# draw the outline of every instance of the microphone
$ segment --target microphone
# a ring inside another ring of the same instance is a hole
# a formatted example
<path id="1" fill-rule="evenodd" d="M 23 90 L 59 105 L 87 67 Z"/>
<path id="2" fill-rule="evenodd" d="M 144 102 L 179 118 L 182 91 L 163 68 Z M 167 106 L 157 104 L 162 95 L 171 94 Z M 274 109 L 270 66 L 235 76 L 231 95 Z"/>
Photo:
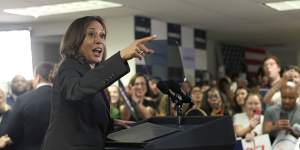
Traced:
<path id="1" fill-rule="evenodd" d="M 168 87 L 164 81 L 159 81 L 157 85 L 158 89 L 163 93 L 169 95 L 170 94 L 168 90 Z"/>
<path id="2" fill-rule="evenodd" d="M 176 82 L 172 81 L 159 81 L 157 85 L 157 86 L 161 91 L 162 92 L 165 94 L 169 95 L 174 102 L 175 99 L 175 103 L 191 103 L 191 98 L 185 94 L 183 92 L 180 87 Z"/>
<path id="3" fill-rule="evenodd" d="M 175 81 L 171 80 L 169 82 L 168 80 L 168 85 L 170 89 L 174 91 L 174 92 L 179 94 L 181 96 L 184 103 L 191 103 L 192 100 L 191 100 L 190 96 L 189 96 L 185 93 L 183 91 L 179 85 L 179 83 L 178 85 Z"/>
<path id="4" fill-rule="evenodd" d="M 258 121 L 262 120 L 260 119 L 261 117 L 261 109 L 256 109 L 253 111 L 253 115 L 254 119 L 256 119 Z"/>
<path id="5" fill-rule="evenodd" d="M 171 101 L 177 100 L 175 101 L 180 100 L 183 98 L 177 96 L 176 93 L 174 91 L 170 90 L 170 89 L 166 81 L 159 81 L 157 85 L 158 89 L 165 94 L 166 94 L 173 100 Z"/>

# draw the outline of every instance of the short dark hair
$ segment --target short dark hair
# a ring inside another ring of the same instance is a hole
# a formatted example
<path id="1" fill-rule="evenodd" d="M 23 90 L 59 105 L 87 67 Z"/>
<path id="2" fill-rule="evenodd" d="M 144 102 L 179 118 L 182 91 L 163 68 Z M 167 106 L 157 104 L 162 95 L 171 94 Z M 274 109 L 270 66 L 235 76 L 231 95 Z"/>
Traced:
<path id="1" fill-rule="evenodd" d="M 279 58 L 273 55 L 268 55 L 270 56 L 266 56 L 263 61 L 263 66 L 264 64 L 267 60 L 272 59 L 276 62 L 279 68 L 281 68 L 281 64 L 280 63 Z"/>
<path id="2" fill-rule="evenodd" d="M 84 16 L 86 17 L 79 18 L 73 21 L 69 27 L 68 28 L 62 40 L 60 47 L 60 52 L 62 59 L 69 57 L 78 58 L 79 54 L 79 49 L 84 40 L 86 35 L 87 29 L 89 25 L 92 21 L 96 21 L 100 23 L 104 29 L 106 34 L 106 28 L 105 24 L 103 20 L 100 16 Z M 106 56 L 106 49 L 105 47 L 104 54 L 104 59 Z"/>
<path id="3" fill-rule="evenodd" d="M 54 64 L 49 62 L 45 62 L 41 63 L 36 67 L 35 72 L 36 75 L 40 75 L 43 79 L 44 80 L 48 82 L 52 82 L 52 80 L 51 76 L 53 72 L 54 66 Z"/>

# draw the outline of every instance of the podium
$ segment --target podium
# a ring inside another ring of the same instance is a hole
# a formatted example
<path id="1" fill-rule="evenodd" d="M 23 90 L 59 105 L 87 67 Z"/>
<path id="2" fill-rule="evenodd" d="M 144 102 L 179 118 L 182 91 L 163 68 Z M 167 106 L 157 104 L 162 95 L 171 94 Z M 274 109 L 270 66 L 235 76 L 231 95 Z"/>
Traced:
<path id="1" fill-rule="evenodd" d="M 182 117 L 182 126 L 177 126 L 177 117 L 156 117 L 145 120 L 132 127 L 128 131 L 127 129 L 114 132 L 110 136 L 107 136 L 115 140 L 107 140 L 106 143 L 105 150 L 233 150 L 235 145 L 235 138 L 233 126 L 231 117 Z M 152 130 L 154 131 L 147 131 Z"/>

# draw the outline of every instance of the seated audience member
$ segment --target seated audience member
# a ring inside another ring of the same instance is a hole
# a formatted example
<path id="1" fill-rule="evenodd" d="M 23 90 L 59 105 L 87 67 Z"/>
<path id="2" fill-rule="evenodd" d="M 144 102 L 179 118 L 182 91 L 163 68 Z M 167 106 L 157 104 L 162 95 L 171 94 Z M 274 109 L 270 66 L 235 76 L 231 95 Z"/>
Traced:
<path id="1" fill-rule="evenodd" d="M 7 101 L 6 99 L 8 105 L 13 106 L 17 99 L 17 97 L 28 91 L 28 84 L 26 80 L 23 76 L 19 75 L 17 75 L 12 79 L 11 84 L 11 94 L 7 97 Z"/>
<path id="2" fill-rule="evenodd" d="M 234 113 L 241 113 L 246 112 L 245 107 L 245 100 L 248 94 L 248 90 L 247 89 L 243 87 L 239 87 L 239 89 L 238 87 L 234 95 L 234 99 L 232 100 L 234 100 L 233 107 Z"/>
<path id="3" fill-rule="evenodd" d="M 229 115 L 227 108 L 224 104 L 224 99 L 225 99 L 221 92 L 215 87 L 213 87 L 207 91 L 206 97 L 203 102 L 205 102 L 207 103 L 203 103 L 203 110 L 210 116 L 220 116 Z"/>
<path id="4" fill-rule="evenodd" d="M 188 109 L 185 113 L 186 116 L 207 116 L 207 115 L 204 110 L 201 109 L 202 105 L 203 95 L 201 88 L 198 86 L 194 86 L 191 91 L 191 99 L 193 104 L 192 107 Z"/>
<path id="5" fill-rule="evenodd" d="M 0 87 L 0 115 L 1 113 L 0 118 L 0 135 L 4 135 L 3 131 L 7 123 L 8 118 L 11 111 L 11 107 L 6 103 L 6 95 L 4 91 L 4 89 L 3 91 Z"/>
<path id="6" fill-rule="evenodd" d="M 296 100 L 299 96 L 298 90 L 299 88 L 300 87 L 293 82 L 289 81 L 284 81 L 281 86 L 280 89 L 282 99 L 281 100 L 281 104 L 276 104 L 266 109 L 264 116 L 265 116 L 263 126 L 263 131 L 264 133 L 268 133 L 270 134 L 272 138 L 276 138 L 276 136 L 280 133 L 285 132 L 290 133 L 297 136 L 298 138 L 297 130 L 296 130 L 292 127 L 300 124 L 300 107 L 297 105 Z"/>
<path id="7" fill-rule="evenodd" d="M 112 119 L 121 119 L 121 115 L 120 111 L 122 107 L 126 107 L 120 103 L 122 103 L 121 100 L 119 88 L 115 85 L 111 85 L 108 89 L 110 100 L 110 115 Z"/>
<path id="8" fill-rule="evenodd" d="M 298 85 L 300 85 L 300 68 L 296 66 L 288 66 L 283 73 L 283 78 L 275 85 L 269 90 L 264 98 L 264 102 L 269 105 L 277 104 L 281 104 L 281 95 L 280 91 L 279 91 L 282 84 L 285 80 L 291 81 L 297 84 Z M 300 103 L 300 99 L 298 97 L 297 101 L 298 105 Z"/>
<path id="9" fill-rule="evenodd" d="M 239 113 L 234 115 L 233 119 L 234 123 L 234 127 L 237 137 L 244 137 L 247 139 L 253 139 L 254 136 L 263 134 L 262 133 L 262 127 L 263 119 L 263 115 L 259 114 L 261 113 L 262 106 L 259 94 L 249 93 L 245 100 L 245 112 Z"/>
<path id="10" fill-rule="evenodd" d="M 175 104 L 171 101 L 167 95 L 161 100 L 161 101 L 159 105 L 159 114 L 157 115 L 162 116 L 174 116 L 178 115 L 176 113 L 176 109 Z"/>
<path id="11" fill-rule="evenodd" d="M 156 115 L 155 108 L 155 103 L 146 99 L 146 95 L 149 89 L 147 84 L 148 84 L 147 80 L 145 76 L 141 74 L 135 74 L 130 81 L 131 93 L 131 97 L 130 98 L 135 111 L 138 114 L 135 114 L 139 117 L 136 119 L 133 118 L 132 114 L 130 114 L 130 112 L 126 106 L 121 112 L 122 116 L 124 113 L 124 119 L 127 120 L 138 121 L 152 117 Z"/>
<path id="12" fill-rule="evenodd" d="M 155 102 L 155 110 L 158 114 L 162 114 L 159 112 L 161 111 L 160 108 L 160 104 L 162 100 L 168 99 L 167 95 L 163 94 L 158 88 L 157 85 L 160 80 L 160 78 L 156 77 L 154 77 L 149 80 L 149 96 L 148 100 L 153 101 L 154 104 Z M 162 111 L 164 111 L 163 109 Z"/>
<path id="13" fill-rule="evenodd" d="M 218 85 L 218 89 L 223 96 L 224 96 L 223 100 L 223 104 L 226 108 L 228 113 L 229 113 L 230 116 L 232 116 L 234 112 L 232 106 L 234 105 L 233 102 L 234 92 L 232 92 L 230 88 L 231 84 L 231 80 L 228 76 L 224 77 L 220 79 L 219 78 Z"/>
<path id="14" fill-rule="evenodd" d="M 16 150 L 40 150 L 46 131 L 48 127 L 50 116 L 50 102 L 52 91 L 52 82 L 53 64 L 49 63 L 41 63 L 36 67 L 32 84 L 35 89 L 19 96 L 10 114 L 7 125 L 4 129 L 4 133 L 7 134 L 12 141 L 12 144 L 7 147 Z"/>

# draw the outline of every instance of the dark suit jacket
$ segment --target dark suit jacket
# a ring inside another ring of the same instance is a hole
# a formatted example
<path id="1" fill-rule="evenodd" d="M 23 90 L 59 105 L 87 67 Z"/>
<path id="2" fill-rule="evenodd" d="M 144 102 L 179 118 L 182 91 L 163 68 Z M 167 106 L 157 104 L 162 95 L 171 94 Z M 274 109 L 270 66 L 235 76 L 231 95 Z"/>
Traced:
<path id="1" fill-rule="evenodd" d="M 51 116 L 50 123 L 43 146 L 43 150 L 100 150 L 104 148 L 105 137 L 110 126 L 112 126 L 112 121 L 109 115 L 109 104 L 104 94 L 103 90 L 125 74 L 129 72 L 129 67 L 127 61 L 122 61 L 119 52 L 107 60 L 101 63 L 95 69 L 90 69 L 89 65 L 81 61 L 71 58 L 66 58 L 61 64 L 54 82 L 53 89 L 53 96 L 51 106 Z"/>
<path id="2" fill-rule="evenodd" d="M 50 102 L 52 90 L 52 87 L 48 85 L 44 85 L 34 90 L 29 92 L 28 92 L 18 97 L 16 102 L 11 111 L 8 118 L 8 122 L 4 130 L 12 140 L 14 149 L 21 150 L 40 150 L 42 142 L 48 127 L 50 115 Z"/>

